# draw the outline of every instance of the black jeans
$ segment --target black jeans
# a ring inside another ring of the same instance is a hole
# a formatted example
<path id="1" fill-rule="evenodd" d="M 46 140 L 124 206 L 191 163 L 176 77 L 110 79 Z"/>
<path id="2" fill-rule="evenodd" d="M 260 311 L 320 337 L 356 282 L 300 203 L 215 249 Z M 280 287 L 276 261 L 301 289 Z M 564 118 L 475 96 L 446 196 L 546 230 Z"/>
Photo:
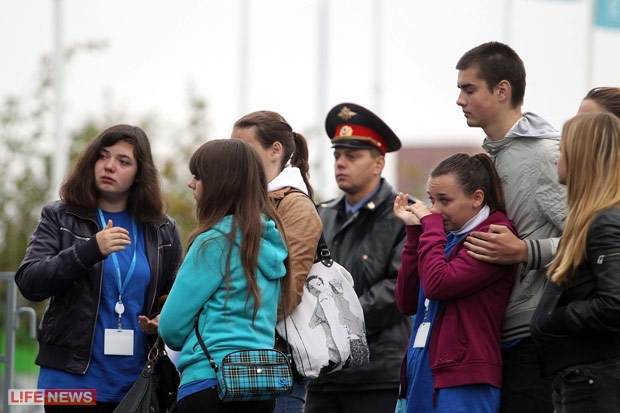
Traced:
<path id="1" fill-rule="evenodd" d="M 553 394 L 553 403 L 556 413 L 591 413 L 616 412 L 620 411 L 620 357 L 609 360 L 603 360 L 593 363 L 578 365 L 567 368 L 555 374 L 552 382 Z"/>
<path id="2" fill-rule="evenodd" d="M 211 388 L 197 392 L 181 399 L 177 403 L 174 413 L 246 413 L 250 412 L 255 413 L 272 413 L 275 406 L 275 400 L 244 402 L 222 402 L 219 398 L 216 387 Z"/>
<path id="3" fill-rule="evenodd" d="M 503 361 L 501 399 L 501 413 L 554 413 L 551 395 L 551 379 L 541 377 L 541 371 L 537 355 L 536 347 L 532 339 L 528 337 L 523 339 L 513 347 L 502 350 Z"/>
<path id="4" fill-rule="evenodd" d="M 395 409 L 396 403 L 398 396 L 398 388 L 393 389 L 373 390 L 347 391 L 339 392 L 314 392 L 310 389 L 308 390 L 306 404 L 304 412 L 309 413 L 393 413 Z"/>

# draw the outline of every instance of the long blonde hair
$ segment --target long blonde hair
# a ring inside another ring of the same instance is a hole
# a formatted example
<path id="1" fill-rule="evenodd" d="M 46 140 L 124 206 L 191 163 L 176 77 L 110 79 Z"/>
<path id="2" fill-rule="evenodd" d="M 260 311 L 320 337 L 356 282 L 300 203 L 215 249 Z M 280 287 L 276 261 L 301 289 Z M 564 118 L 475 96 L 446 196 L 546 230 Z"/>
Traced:
<path id="1" fill-rule="evenodd" d="M 600 211 L 612 206 L 620 206 L 620 119 L 609 113 L 588 113 L 575 116 L 567 121 L 563 127 L 560 148 L 566 169 L 566 178 L 568 213 L 557 255 L 549 266 L 548 275 L 551 280 L 559 284 L 567 282 L 574 274 L 577 267 L 586 260 L 586 244 L 588 231 L 593 220 Z"/>

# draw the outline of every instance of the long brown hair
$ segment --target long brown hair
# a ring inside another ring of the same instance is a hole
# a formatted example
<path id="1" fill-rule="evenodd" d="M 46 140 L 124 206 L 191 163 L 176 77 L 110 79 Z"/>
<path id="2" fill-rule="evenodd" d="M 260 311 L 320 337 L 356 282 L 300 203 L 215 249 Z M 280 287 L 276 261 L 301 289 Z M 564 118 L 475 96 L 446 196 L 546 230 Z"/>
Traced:
<path id="1" fill-rule="evenodd" d="M 309 154 L 307 142 L 303 135 L 294 131 L 287 121 L 279 114 L 275 112 L 262 110 L 250 113 L 244 116 L 235 122 L 234 127 L 242 129 L 253 128 L 257 138 L 263 148 L 267 149 L 277 142 L 281 142 L 285 155 L 281 158 L 280 171 L 284 168 L 289 160 L 292 166 L 299 168 L 310 197 L 313 198 L 313 190 L 309 181 Z"/>
<path id="2" fill-rule="evenodd" d="M 560 148 L 566 170 L 566 176 L 568 215 L 565 221 L 562 236 L 555 259 L 549 265 L 548 274 L 551 280 L 557 283 L 563 283 L 571 279 L 579 265 L 586 260 L 586 248 L 587 234 L 593 220 L 600 211 L 612 206 L 620 206 L 620 119 L 608 112 L 580 114 L 568 120 L 563 127 Z"/>
<path id="3" fill-rule="evenodd" d="M 227 235 L 230 247 L 227 253 L 226 282 L 230 280 L 230 262 L 237 231 L 241 232 L 240 256 L 248 285 L 248 301 L 251 294 L 254 298 L 254 318 L 260 305 L 260 294 L 256 279 L 256 271 L 263 227 L 262 214 L 273 220 L 282 234 L 282 225 L 268 196 L 266 179 L 262 162 L 257 152 L 248 144 L 240 140 L 224 139 L 206 142 L 195 151 L 190 160 L 189 169 L 196 179 L 201 181 L 202 189 L 197 201 L 197 210 L 198 225 L 189 236 L 188 249 L 192 244 L 197 236 L 213 227 L 226 216 L 232 216 L 231 232 Z M 288 272 L 288 259 L 285 264 Z"/>
<path id="4" fill-rule="evenodd" d="M 147 135 L 141 128 L 129 125 L 121 124 L 110 127 L 100 133 L 80 154 L 60 189 L 60 198 L 70 205 L 82 208 L 90 212 L 95 212 L 99 195 L 95 182 L 94 167 L 102 149 L 112 146 L 120 141 L 124 141 L 132 145 L 138 168 L 127 202 L 127 208 L 139 224 L 156 222 L 164 216 L 164 201 L 158 172 L 153 161 L 150 144 Z"/>

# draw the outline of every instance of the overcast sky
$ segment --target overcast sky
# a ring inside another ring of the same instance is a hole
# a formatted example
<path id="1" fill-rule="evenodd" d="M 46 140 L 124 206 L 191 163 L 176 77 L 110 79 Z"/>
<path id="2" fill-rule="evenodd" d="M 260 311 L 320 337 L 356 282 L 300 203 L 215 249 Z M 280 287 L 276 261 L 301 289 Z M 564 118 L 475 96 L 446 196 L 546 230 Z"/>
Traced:
<path id="1" fill-rule="evenodd" d="M 408 145 L 450 144 L 458 141 L 477 145 L 482 139 L 482 130 L 468 128 L 456 103 L 456 62 L 466 50 L 486 41 L 497 40 L 510 44 L 524 60 L 528 76 L 524 109 L 533 111 L 550 120 L 558 128 L 575 113 L 582 96 L 593 86 L 609 85 L 620 86 L 620 31 L 591 27 L 592 0 L 445 0 L 441 1 L 389 0 L 117 0 L 62 0 L 62 37 L 65 48 L 94 41 L 107 44 L 99 51 L 79 51 L 65 67 L 63 88 L 65 102 L 64 123 L 68 131 L 77 127 L 87 118 L 100 118 L 109 104 L 125 115 L 125 123 L 136 123 L 147 114 L 156 114 L 162 130 L 186 124 L 189 91 L 207 100 L 210 137 L 228 137 L 232 123 L 248 111 L 267 109 L 280 112 L 296 130 L 306 133 L 312 143 L 313 155 L 331 158 L 328 140 L 323 131 L 324 116 L 332 105 L 345 101 L 353 101 L 376 111 Z M 3 58 L 0 97 L 31 94 L 39 57 L 53 52 L 54 0 L 1 0 L 0 5 L 0 48 Z M 150 131 L 152 140 L 159 132 Z"/>

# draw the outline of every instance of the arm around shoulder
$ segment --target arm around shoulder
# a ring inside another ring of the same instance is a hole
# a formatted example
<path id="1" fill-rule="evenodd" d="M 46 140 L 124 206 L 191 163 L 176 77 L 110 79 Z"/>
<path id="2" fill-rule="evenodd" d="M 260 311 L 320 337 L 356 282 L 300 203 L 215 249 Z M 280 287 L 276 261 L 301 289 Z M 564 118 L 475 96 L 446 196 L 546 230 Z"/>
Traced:
<path id="1" fill-rule="evenodd" d="M 537 270 L 545 267 L 552 261 L 556 254 L 560 239 L 560 237 L 554 237 L 556 238 L 540 239 L 532 239 L 524 240 L 527 248 L 527 262 L 524 271 Z"/>

